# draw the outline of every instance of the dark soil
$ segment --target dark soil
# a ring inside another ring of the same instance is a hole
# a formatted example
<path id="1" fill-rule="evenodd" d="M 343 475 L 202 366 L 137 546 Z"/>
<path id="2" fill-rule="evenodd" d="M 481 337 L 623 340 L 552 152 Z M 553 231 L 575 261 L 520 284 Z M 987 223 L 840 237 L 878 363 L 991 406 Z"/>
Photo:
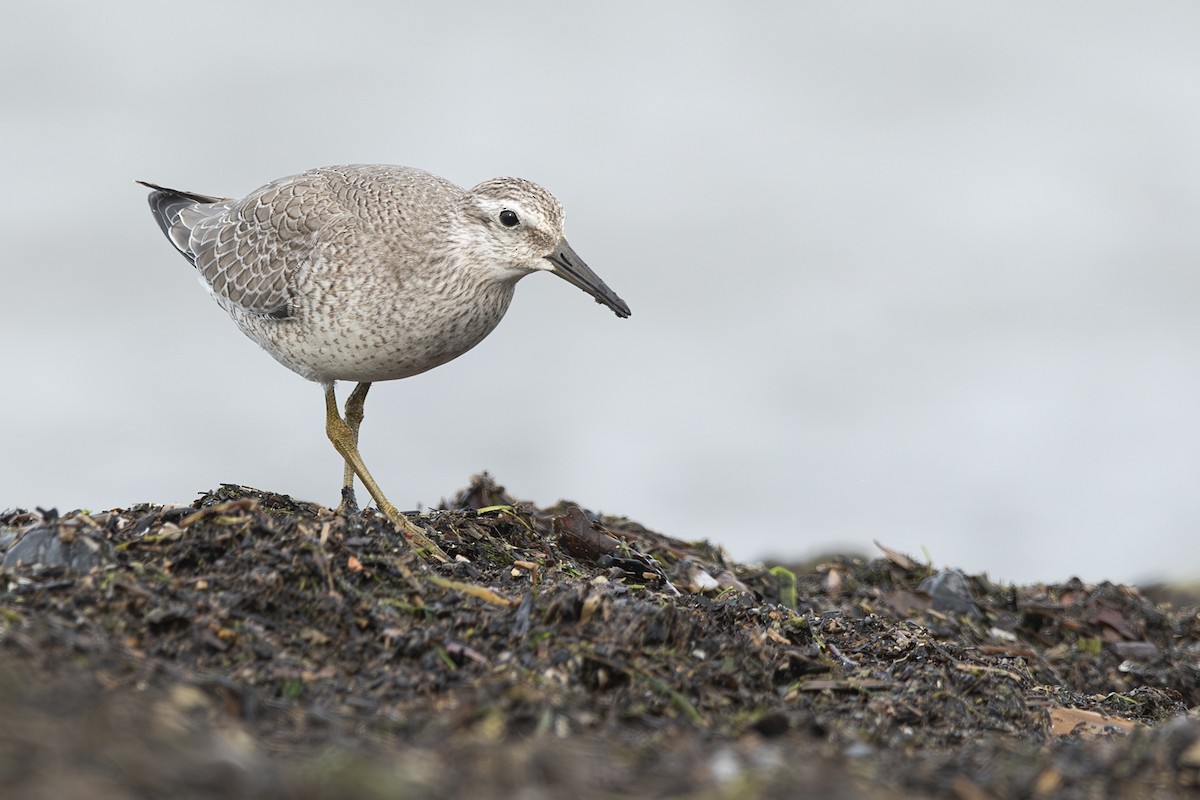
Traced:
<path id="1" fill-rule="evenodd" d="M 806 565 L 735 564 L 714 546 L 671 539 L 623 518 L 597 517 L 566 502 L 545 510 L 519 503 L 485 477 L 421 522 L 453 561 L 427 565 L 371 510 L 348 520 L 324 508 L 244 487 L 224 486 L 187 507 L 142 506 L 100 513 L 4 512 L 0 517 L 4 585 L 0 598 L 0 798 L 488 798 L 761 797 L 882 798 L 1193 797 L 1200 782 L 1200 726 L 1187 711 L 1200 704 L 1200 623 L 1191 600 L 1157 603 L 1135 588 L 1105 583 L 1015 587 L 928 567 L 885 549 L 880 559 L 837 557 Z"/>

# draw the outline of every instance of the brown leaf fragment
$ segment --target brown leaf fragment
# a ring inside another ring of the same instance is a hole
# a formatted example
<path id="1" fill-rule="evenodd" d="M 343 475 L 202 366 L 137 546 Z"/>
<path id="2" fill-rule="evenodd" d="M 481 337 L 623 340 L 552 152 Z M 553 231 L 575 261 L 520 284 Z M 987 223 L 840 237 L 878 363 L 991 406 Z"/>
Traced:
<path id="1" fill-rule="evenodd" d="M 1140 638 L 1129 622 L 1125 614 L 1115 609 L 1109 608 L 1100 608 L 1096 614 L 1096 621 L 1110 629 L 1126 641 L 1133 641 Z"/>
<path id="2" fill-rule="evenodd" d="M 874 544 L 882 551 L 888 560 L 905 570 L 911 570 L 916 568 L 917 564 L 904 554 L 900 552 L 887 547 L 882 544 L 877 540 L 874 540 Z"/>
<path id="3" fill-rule="evenodd" d="M 751 591 L 742 581 L 737 578 L 731 570 L 726 569 L 716 576 L 716 580 L 721 589 L 730 589 L 750 595 Z"/>
<path id="4" fill-rule="evenodd" d="M 1083 738 L 1092 738 L 1113 733 L 1129 733 L 1141 724 L 1135 721 L 1087 710 L 1061 706 L 1050 708 L 1051 733 L 1060 736 L 1075 734 Z"/>
<path id="5" fill-rule="evenodd" d="M 571 504 L 565 514 L 554 517 L 552 521 L 553 529 L 561 547 L 573 557 L 593 562 L 605 555 L 610 555 L 618 551 L 620 544 L 616 538 L 593 525 L 581 509 L 577 506 Z"/>

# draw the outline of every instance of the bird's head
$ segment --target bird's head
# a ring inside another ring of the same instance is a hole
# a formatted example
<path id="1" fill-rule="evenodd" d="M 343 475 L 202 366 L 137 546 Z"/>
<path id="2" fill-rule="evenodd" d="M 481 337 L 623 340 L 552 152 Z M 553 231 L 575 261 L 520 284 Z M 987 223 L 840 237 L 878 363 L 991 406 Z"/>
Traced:
<path id="1" fill-rule="evenodd" d="M 495 178 L 479 184 L 464 195 L 464 214 L 475 224 L 472 228 L 474 242 L 486 252 L 490 265 L 512 281 L 536 271 L 549 271 L 580 288 L 611 309 L 620 317 L 629 317 L 629 307 L 600 279 L 572 249 L 563 236 L 564 213 L 560 202 L 540 185 L 518 178 Z"/>

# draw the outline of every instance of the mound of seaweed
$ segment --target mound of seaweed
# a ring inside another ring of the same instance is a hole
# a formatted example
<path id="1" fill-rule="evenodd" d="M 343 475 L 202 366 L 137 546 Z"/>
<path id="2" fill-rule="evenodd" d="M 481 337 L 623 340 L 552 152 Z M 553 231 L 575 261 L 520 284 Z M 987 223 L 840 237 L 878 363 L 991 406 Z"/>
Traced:
<path id="1" fill-rule="evenodd" d="M 239 486 L 223 486 L 185 507 L 145 505 L 96 513 L 15 510 L 0 514 L 4 583 L 0 608 L 0 797 L 115 798 L 533 797 L 767 797 L 819 792 L 825 797 L 1183 797 L 1200 784 L 1200 726 L 1188 714 L 1200 701 L 1200 628 L 1195 608 L 1157 604 L 1134 588 L 1112 584 L 1004 587 L 954 570 L 936 571 L 886 548 L 877 560 L 838 556 L 805 566 L 733 563 L 718 547 L 666 537 L 627 519 L 594 515 L 567 501 L 545 510 L 515 500 L 485 475 L 420 522 L 451 560 L 426 563 L 371 509 L 349 519 L 319 506 Z"/>

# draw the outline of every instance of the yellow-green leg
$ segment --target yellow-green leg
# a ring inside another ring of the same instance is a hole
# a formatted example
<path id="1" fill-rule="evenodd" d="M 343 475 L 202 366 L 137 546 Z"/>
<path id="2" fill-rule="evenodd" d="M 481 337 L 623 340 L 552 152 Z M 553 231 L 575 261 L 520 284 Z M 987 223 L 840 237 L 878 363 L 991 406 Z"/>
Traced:
<path id="1" fill-rule="evenodd" d="M 371 386 L 370 382 L 358 383 L 347 399 L 345 405 L 345 412 L 344 419 L 351 432 L 353 444 L 356 449 L 359 441 L 359 431 L 363 417 L 363 408 L 366 396 Z M 346 460 L 344 466 L 344 475 L 341 501 L 337 510 L 339 514 L 352 516 L 357 514 L 358 509 L 355 497 L 354 488 L 355 470 L 350 461 Z"/>
<path id="2" fill-rule="evenodd" d="M 357 447 L 358 429 L 361 424 L 363 413 L 362 408 L 370 383 L 358 385 L 347 402 L 347 419 L 343 419 L 339 413 L 333 383 L 325 387 L 327 435 L 348 466 L 344 477 L 351 488 L 354 474 L 361 480 L 381 511 L 413 546 L 420 554 L 433 557 L 444 562 L 449 560 L 440 547 L 389 502 L 365 466 Z"/>

